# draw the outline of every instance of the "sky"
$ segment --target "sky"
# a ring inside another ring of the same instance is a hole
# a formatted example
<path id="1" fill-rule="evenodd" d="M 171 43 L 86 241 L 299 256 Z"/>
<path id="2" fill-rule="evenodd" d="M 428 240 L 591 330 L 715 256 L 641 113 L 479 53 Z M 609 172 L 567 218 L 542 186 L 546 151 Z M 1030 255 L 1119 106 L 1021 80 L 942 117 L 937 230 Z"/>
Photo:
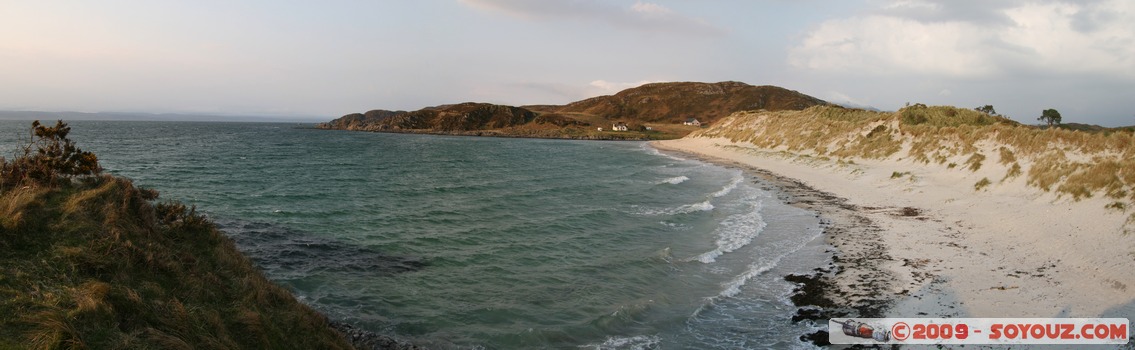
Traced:
<path id="1" fill-rule="evenodd" d="M 988 104 L 1015 120 L 1035 124 L 1043 109 L 1056 108 L 1066 121 L 1114 126 L 1135 124 L 1135 1 L 1125 0 L 721 0 L 321 0 L 198 0 L 0 1 L 0 110 L 185 113 L 331 118 L 372 109 L 413 110 L 428 106 L 469 101 L 515 105 L 560 104 L 657 81 L 739 81 L 755 85 L 777 85 L 833 102 L 896 110 L 910 102 L 971 108 Z"/>

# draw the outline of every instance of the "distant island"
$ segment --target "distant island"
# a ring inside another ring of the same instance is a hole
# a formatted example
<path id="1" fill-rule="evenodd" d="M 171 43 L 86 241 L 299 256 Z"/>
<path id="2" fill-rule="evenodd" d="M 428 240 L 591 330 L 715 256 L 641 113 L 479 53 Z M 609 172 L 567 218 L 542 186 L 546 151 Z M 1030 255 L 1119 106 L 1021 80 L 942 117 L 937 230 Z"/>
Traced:
<path id="1" fill-rule="evenodd" d="M 472 102 L 429 107 L 414 111 L 373 110 L 363 113 L 355 113 L 318 125 L 320 129 L 483 136 L 610 140 L 651 140 L 679 138 L 738 111 L 757 110 L 779 111 L 784 110 L 802 110 L 810 107 L 831 104 L 817 98 L 776 86 L 757 86 L 731 81 L 714 83 L 687 82 L 653 83 L 625 90 L 615 94 L 590 98 L 563 105 L 543 105 L 511 106 Z"/>

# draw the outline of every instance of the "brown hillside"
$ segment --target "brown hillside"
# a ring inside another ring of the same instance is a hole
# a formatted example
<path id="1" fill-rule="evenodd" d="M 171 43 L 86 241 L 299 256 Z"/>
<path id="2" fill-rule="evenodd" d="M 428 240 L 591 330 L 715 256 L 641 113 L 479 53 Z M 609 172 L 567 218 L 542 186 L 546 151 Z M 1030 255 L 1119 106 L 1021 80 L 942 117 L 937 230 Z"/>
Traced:
<path id="1" fill-rule="evenodd" d="M 683 82 L 645 84 L 639 87 L 624 90 L 614 95 L 594 97 L 562 106 L 525 106 L 539 112 L 576 113 L 593 115 L 609 120 L 621 120 L 660 123 L 678 123 L 692 117 L 704 123 L 710 123 L 738 111 L 753 110 L 799 110 L 818 105 L 828 105 L 825 101 L 794 91 L 774 86 L 755 86 L 732 81 L 715 83 Z"/>
<path id="2" fill-rule="evenodd" d="M 688 118 L 696 118 L 702 123 L 712 123 L 737 111 L 760 110 L 800 110 L 819 105 L 829 105 L 824 101 L 795 91 L 773 86 L 754 86 L 738 82 L 700 83 L 694 82 L 651 83 L 612 95 L 596 97 L 563 105 L 534 105 L 517 107 L 480 103 L 466 103 L 429 107 L 410 112 L 400 111 L 373 110 L 364 114 L 355 113 L 318 125 L 319 128 L 366 131 L 423 133 L 465 135 L 553 138 L 639 140 L 679 138 L 699 127 L 679 125 Z M 633 128 L 629 131 L 612 132 L 611 126 L 618 122 L 626 123 Z"/>
<path id="3" fill-rule="evenodd" d="M 442 131 L 468 131 L 507 128 L 526 124 L 537 118 L 535 113 L 523 108 L 483 103 L 471 103 L 465 103 L 424 108 L 413 112 L 376 110 L 361 114 L 350 114 L 327 123 L 321 124 L 320 128 L 374 131 L 427 130 Z"/>

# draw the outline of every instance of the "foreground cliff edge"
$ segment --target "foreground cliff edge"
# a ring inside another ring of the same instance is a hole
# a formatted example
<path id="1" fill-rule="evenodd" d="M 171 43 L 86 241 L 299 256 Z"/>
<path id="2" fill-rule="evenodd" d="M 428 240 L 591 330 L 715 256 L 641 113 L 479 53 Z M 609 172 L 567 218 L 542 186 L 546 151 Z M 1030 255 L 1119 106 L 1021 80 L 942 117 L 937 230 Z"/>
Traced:
<path id="1" fill-rule="evenodd" d="M 269 281 L 210 221 L 182 204 L 168 201 L 156 202 L 158 192 L 135 187 L 130 180 L 101 174 L 95 155 L 78 149 L 65 137 L 70 129 L 61 122 L 52 127 L 37 124 L 22 155 L 0 162 L 0 262 L 0 349 L 92 348 L 215 349 L 352 349 L 344 336 L 330 327 L 326 318 L 296 300 L 287 290 Z"/>
<path id="2" fill-rule="evenodd" d="M 889 299 L 882 317 L 1135 317 L 1135 212 L 1135 136 L 1130 132 L 1090 133 L 1057 129 L 1040 129 L 968 109 L 917 105 L 895 112 L 873 112 L 818 106 L 801 111 L 739 112 L 683 139 L 654 142 L 658 148 L 694 154 L 727 164 L 749 168 L 846 199 L 841 206 L 854 212 L 850 226 L 871 227 L 862 234 L 829 235 L 829 242 L 838 249 L 836 270 L 823 276 L 833 288 L 825 291 L 837 307 L 854 307 L 863 299 Z M 862 278 L 873 273 L 883 273 L 887 278 Z"/>

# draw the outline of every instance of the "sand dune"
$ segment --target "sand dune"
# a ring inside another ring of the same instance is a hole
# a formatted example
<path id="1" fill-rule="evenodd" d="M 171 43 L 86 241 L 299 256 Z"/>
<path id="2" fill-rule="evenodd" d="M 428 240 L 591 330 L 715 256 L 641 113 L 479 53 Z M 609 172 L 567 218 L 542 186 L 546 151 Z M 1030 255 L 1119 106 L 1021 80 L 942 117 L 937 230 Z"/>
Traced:
<path id="1" fill-rule="evenodd" d="M 894 302 L 885 314 L 894 317 L 1135 317 L 1135 236 L 1123 234 L 1127 213 L 1105 208 L 1109 201 L 1099 196 L 1078 201 L 1028 186 L 1023 176 L 999 182 L 1008 167 L 991 161 L 976 171 L 946 171 L 946 166 L 893 156 L 876 159 L 854 158 L 849 162 L 776 149 L 761 148 L 748 142 L 734 142 L 726 138 L 696 137 L 653 143 L 657 148 L 696 154 L 726 164 L 757 168 L 798 180 L 811 187 L 843 197 L 882 231 L 877 233 L 888 254 L 877 263 L 894 279 L 883 286 Z M 853 278 L 852 274 L 844 274 L 835 281 L 853 294 L 873 288 Z M 845 235 L 836 237 L 830 242 L 845 256 L 863 248 Z M 974 184 L 986 177 L 996 183 L 976 191 Z M 991 145 L 979 146 L 979 152 L 990 155 L 998 152 Z"/>

